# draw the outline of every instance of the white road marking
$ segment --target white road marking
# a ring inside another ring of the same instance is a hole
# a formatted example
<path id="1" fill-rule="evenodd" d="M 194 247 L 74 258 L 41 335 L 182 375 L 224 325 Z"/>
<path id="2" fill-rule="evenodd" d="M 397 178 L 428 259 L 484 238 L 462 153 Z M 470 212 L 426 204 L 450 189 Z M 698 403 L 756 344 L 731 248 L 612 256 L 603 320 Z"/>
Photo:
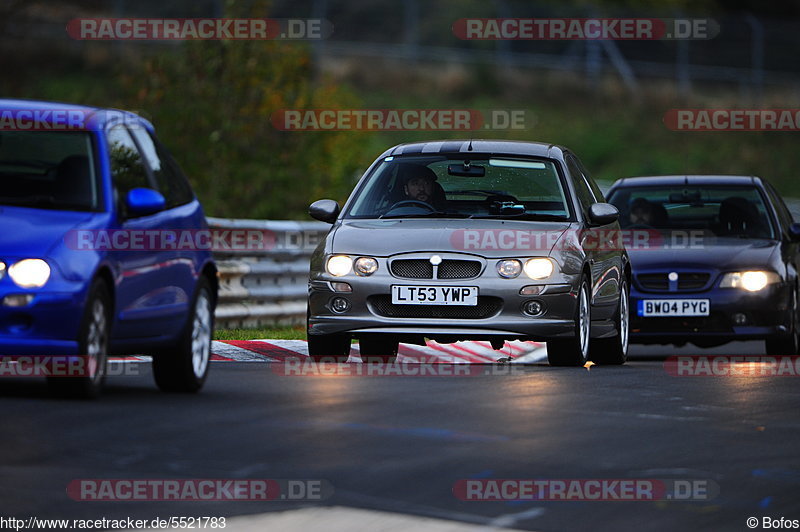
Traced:
<path id="1" fill-rule="evenodd" d="M 212 341 L 212 353 L 240 362 L 270 362 L 276 360 L 264 355 L 239 347 L 219 341 Z"/>
<path id="2" fill-rule="evenodd" d="M 398 351 L 398 362 L 411 363 L 422 361 L 429 363 L 469 364 L 471 359 L 477 359 L 483 363 L 492 363 L 505 356 L 512 356 L 511 363 L 535 363 L 546 359 L 546 348 L 542 343 L 516 341 L 510 342 L 501 350 L 493 350 L 489 343 L 469 341 L 452 344 L 440 344 L 431 341 L 427 346 L 400 344 Z M 212 341 L 212 353 L 238 362 L 278 362 L 275 358 L 221 341 Z M 308 357 L 308 346 L 305 340 L 279 340 L 259 339 L 254 341 L 272 345 L 296 353 L 301 356 Z M 131 356 L 118 359 L 112 358 L 113 363 L 149 362 L 153 359 L 148 356 Z M 351 345 L 350 362 L 361 362 L 358 343 Z"/>

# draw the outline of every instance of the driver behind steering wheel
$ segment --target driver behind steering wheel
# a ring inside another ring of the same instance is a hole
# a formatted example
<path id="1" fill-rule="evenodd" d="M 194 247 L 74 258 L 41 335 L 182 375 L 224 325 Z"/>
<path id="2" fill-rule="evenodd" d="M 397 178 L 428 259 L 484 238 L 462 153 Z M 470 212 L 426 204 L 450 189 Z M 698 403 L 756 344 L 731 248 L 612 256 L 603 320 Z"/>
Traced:
<path id="1" fill-rule="evenodd" d="M 444 197 L 442 188 L 437 182 L 437 176 L 432 170 L 426 167 L 414 165 L 405 168 L 406 179 L 405 184 L 403 189 L 407 200 L 420 201 L 429 204 L 437 210 L 442 210 Z"/>

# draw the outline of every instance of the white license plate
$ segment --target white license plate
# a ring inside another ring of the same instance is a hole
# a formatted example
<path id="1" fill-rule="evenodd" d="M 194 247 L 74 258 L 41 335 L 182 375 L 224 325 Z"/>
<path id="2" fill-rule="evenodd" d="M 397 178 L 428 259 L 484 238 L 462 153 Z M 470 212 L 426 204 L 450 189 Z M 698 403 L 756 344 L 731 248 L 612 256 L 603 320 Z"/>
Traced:
<path id="1" fill-rule="evenodd" d="M 392 303 L 397 304 L 420 305 L 450 305 L 473 306 L 477 305 L 478 291 L 478 287 L 448 286 L 424 286 L 392 285 Z"/>
<path id="2" fill-rule="evenodd" d="M 638 315 L 644 317 L 669 317 L 676 316 L 680 317 L 689 316 L 709 316 L 710 312 L 710 300 L 706 299 L 663 299 L 661 300 L 640 300 L 638 303 Z"/>

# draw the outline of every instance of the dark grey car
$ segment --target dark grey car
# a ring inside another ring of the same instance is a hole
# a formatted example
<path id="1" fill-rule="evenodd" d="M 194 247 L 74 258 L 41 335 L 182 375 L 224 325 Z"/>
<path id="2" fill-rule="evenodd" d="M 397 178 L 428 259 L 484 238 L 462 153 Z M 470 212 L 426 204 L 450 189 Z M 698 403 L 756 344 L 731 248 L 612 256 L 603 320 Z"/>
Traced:
<path id="1" fill-rule="evenodd" d="M 387 150 L 369 168 L 342 209 L 332 200 L 319 200 L 310 207 L 311 216 L 334 225 L 313 254 L 310 271 L 308 315 L 309 354 L 317 360 L 347 361 L 352 338 L 358 338 L 363 361 L 393 361 L 400 341 L 424 345 L 426 338 L 446 343 L 464 340 L 489 340 L 497 350 L 508 340 L 546 340 L 550 365 L 584 365 L 589 359 L 597 363 L 620 364 L 626 360 L 628 340 L 628 295 L 631 268 L 619 232 L 617 209 L 608 204 L 575 155 L 565 148 L 544 143 L 478 140 L 403 144 Z"/>

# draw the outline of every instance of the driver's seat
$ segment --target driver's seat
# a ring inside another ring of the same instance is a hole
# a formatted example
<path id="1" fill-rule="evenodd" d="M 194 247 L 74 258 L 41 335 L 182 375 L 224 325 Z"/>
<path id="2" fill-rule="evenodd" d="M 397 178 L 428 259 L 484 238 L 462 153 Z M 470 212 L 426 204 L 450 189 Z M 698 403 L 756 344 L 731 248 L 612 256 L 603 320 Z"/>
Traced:
<path id="1" fill-rule="evenodd" d="M 437 210 L 442 211 L 447 211 L 447 200 L 445 192 L 442 186 L 438 182 L 434 181 L 433 184 L 432 200 L 432 204 Z"/>

